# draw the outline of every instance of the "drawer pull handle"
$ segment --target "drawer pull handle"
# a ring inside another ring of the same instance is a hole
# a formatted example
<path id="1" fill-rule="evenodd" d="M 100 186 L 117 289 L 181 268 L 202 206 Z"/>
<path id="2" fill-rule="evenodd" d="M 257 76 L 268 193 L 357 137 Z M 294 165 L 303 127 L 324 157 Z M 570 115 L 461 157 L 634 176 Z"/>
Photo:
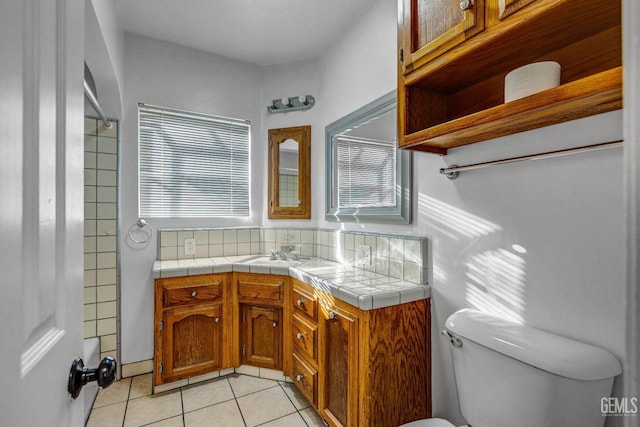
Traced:
<path id="1" fill-rule="evenodd" d="M 303 300 L 299 299 L 296 301 L 296 305 L 300 307 L 303 306 L 304 302 Z"/>
<path id="2" fill-rule="evenodd" d="M 304 335 L 300 332 L 299 331 L 296 335 L 296 337 L 299 341 L 300 340 L 304 338 Z"/>
<path id="3" fill-rule="evenodd" d="M 220 318 L 219 317 L 215 317 L 214 320 L 215 323 L 219 323 L 220 322 Z"/>
<path id="4" fill-rule="evenodd" d="M 197 294 L 196 290 L 195 292 L 194 290 L 191 294 L 191 296 L 195 298 Z"/>
<path id="5" fill-rule="evenodd" d="M 302 382 L 302 381 L 304 377 L 302 374 L 297 374 L 295 378 L 297 382 Z"/>

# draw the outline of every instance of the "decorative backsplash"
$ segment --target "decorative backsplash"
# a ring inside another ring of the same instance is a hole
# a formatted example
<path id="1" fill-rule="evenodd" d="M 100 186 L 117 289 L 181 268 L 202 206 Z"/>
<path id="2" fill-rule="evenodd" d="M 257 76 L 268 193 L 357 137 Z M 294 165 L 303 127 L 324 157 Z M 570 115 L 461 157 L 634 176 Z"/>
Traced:
<path id="1" fill-rule="evenodd" d="M 426 237 L 327 229 L 305 228 L 254 228 L 193 229 L 175 230 L 159 230 L 158 260 L 165 260 L 204 258 L 229 256 L 269 254 L 273 248 L 278 250 L 284 245 L 294 245 L 297 253 L 303 257 L 317 257 L 414 283 L 427 284 L 428 279 L 427 268 L 427 241 Z M 371 266 L 360 263 L 359 249 L 362 244 L 371 248 Z M 196 246 L 195 255 L 186 255 L 184 249 L 184 239 L 195 239 Z"/>

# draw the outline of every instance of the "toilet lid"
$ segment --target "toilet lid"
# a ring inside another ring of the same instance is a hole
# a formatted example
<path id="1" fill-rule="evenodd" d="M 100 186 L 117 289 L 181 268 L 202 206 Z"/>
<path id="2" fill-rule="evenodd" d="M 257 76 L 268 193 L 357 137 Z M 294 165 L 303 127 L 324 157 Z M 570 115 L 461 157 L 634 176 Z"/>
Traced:
<path id="1" fill-rule="evenodd" d="M 414 421 L 407 424 L 402 425 L 401 427 L 456 427 L 448 421 L 440 418 L 432 418 L 430 419 L 426 419 Z"/>

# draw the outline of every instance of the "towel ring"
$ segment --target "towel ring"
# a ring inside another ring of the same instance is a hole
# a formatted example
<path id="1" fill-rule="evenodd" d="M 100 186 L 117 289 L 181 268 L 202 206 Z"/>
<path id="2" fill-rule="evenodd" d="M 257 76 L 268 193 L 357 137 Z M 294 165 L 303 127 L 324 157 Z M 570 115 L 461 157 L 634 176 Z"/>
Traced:
<path id="1" fill-rule="evenodd" d="M 153 234 L 153 227 L 143 219 L 141 217 L 137 222 L 129 227 L 128 234 L 129 238 L 133 241 L 137 243 L 147 243 L 151 238 Z M 145 227 L 149 227 L 149 233 L 146 239 L 142 240 L 137 239 L 131 234 L 137 229 L 133 228 L 136 227 L 139 231 Z"/>

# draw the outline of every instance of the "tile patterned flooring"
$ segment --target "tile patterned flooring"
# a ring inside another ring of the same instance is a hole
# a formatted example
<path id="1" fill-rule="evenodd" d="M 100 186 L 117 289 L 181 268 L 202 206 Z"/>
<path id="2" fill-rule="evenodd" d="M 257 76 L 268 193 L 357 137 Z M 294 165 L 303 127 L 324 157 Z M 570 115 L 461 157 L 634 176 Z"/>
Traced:
<path id="1" fill-rule="evenodd" d="M 325 424 L 293 384 L 245 375 L 235 374 L 157 394 L 151 396 L 151 374 L 119 380 L 106 389 L 100 389 L 86 427 L 119 427 L 142 426 L 165 427 L 204 427 L 208 426 L 227 427 L 250 427 L 254 426 L 277 427 L 321 427 Z"/>

